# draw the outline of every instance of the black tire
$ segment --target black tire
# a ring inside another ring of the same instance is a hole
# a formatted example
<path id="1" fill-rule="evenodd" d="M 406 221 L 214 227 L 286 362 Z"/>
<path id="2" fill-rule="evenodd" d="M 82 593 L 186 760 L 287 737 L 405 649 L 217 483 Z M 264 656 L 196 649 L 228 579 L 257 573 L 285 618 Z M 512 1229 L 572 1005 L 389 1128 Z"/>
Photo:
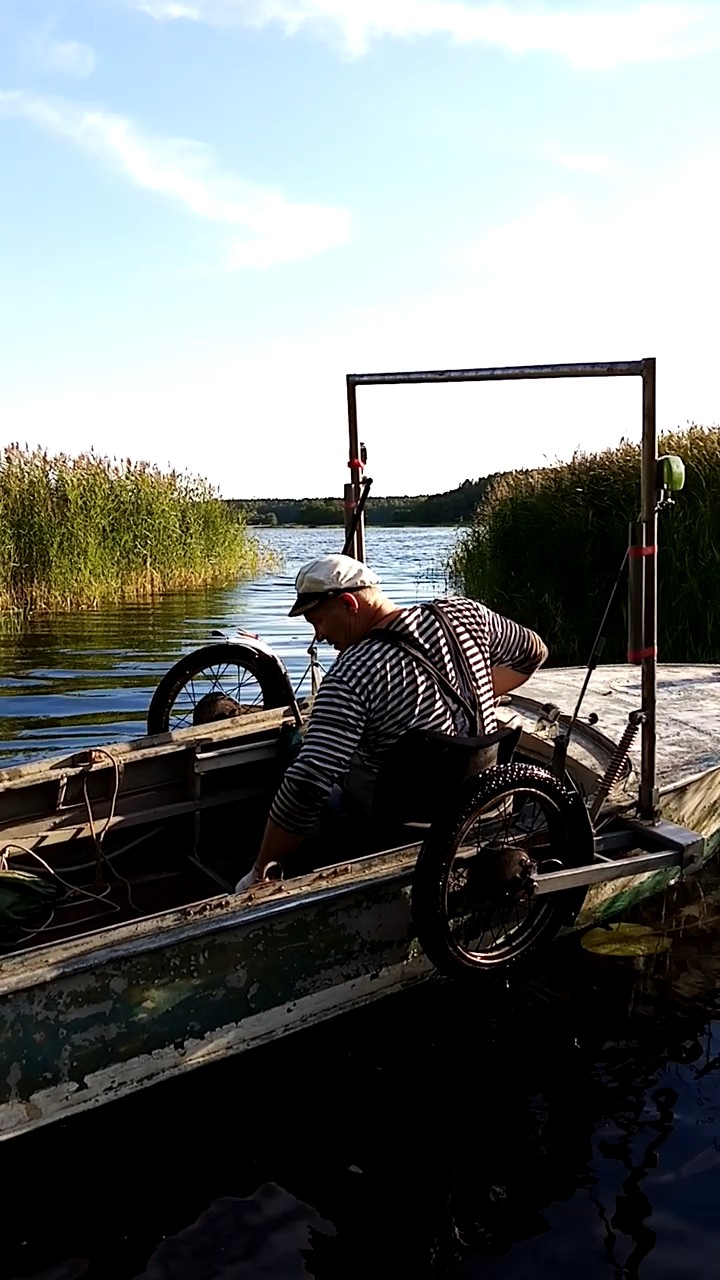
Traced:
<path id="1" fill-rule="evenodd" d="M 263 655 L 242 645 L 226 642 L 204 647 L 191 653 L 177 662 L 161 679 L 150 702 L 147 719 L 148 734 L 162 733 L 194 724 L 193 715 L 201 699 L 213 692 L 223 695 L 226 701 L 234 700 L 239 706 L 240 712 L 289 706 L 292 698 L 292 689 L 283 671 Z"/>
<path id="2" fill-rule="evenodd" d="M 563 925 L 573 922 L 585 898 L 585 887 L 534 897 L 523 892 L 528 874 L 539 867 L 558 870 L 585 865 L 593 860 L 594 836 L 591 821 L 579 794 L 563 787 L 550 773 L 536 765 L 514 764 L 491 767 L 464 784 L 451 807 L 434 822 L 423 845 L 415 867 L 412 890 L 412 912 L 419 943 L 435 967 L 448 977 L 495 974 L 553 937 Z"/>

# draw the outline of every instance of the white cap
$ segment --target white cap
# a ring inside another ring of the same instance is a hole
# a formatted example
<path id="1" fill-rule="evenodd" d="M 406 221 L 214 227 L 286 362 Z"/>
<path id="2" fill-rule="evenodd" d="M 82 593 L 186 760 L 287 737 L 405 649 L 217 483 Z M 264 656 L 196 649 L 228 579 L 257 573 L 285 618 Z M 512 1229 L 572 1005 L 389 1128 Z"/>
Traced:
<path id="1" fill-rule="evenodd" d="M 326 595 L 355 591 L 380 584 L 376 574 L 363 563 L 348 556 L 340 554 L 328 554 L 312 561 L 302 567 L 296 577 L 295 586 L 298 598 L 289 612 L 289 616 L 300 616 L 313 607 Z"/>

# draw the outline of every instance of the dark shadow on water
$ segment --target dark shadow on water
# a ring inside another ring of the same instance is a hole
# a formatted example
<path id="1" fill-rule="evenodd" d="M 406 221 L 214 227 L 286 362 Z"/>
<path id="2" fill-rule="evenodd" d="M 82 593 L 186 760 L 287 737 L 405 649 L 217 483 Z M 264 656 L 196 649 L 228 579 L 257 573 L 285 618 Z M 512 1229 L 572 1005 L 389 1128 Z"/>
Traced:
<path id="1" fill-rule="evenodd" d="M 523 985 L 514 983 L 494 1006 L 484 994 L 435 983 L 139 1095 L 5 1145 L 3 1186 L 5 1275 L 31 1276 L 74 1257 L 89 1260 L 88 1280 L 128 1280 L 141 1276 L 162 1241 L 175 1237 L 228 1197 L 243 1200 L 272 1183 L 332 1224 L 335 1235 L 313 1235 L 310 1253 L 296 1249 L 298 1263 L 321 1280 L 379 1276 L 508 1280 L 551 1275 L 568 1280 L 697 1278 L 714 1275 L 720 1248 L 720 967 L 719 890 L 706 880 L 704 900 L 691 885 L 668 894 L 664 924 L 672 948 L 659 956 L 611 957 L 588 953 L 574 940 L 557 944 Z M 202 1240 L 202 1262 L 191 1263 L 190 1235 L 173 1245 L 176 1270 L 146 1274 L 185 1280 L 286 1275 L 251 1265 L 222 1272 L 222 1233 L 213 1235 L 212 1221 Z M 662 902 L 645 911 L 643 919 L 658 928 Z M 247 1218 L 233 1247 L 249 1250 Z"/>

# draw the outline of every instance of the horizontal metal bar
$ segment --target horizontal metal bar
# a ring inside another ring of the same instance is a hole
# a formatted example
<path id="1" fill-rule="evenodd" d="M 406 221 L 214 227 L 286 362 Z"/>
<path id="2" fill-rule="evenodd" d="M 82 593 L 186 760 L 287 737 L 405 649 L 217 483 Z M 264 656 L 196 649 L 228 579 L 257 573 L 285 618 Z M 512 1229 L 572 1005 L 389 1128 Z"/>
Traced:
<path id="1" fill-rule="evenodd" d="M 577 363 L 459 369 L 358 374 L 347 374 L 347 386 L 438 383 L 456 383 L 463 382 L 592 377 L 643 376 L 646 360 Z"/>
<path id="2" fill-rule="evenodd" d="M 234 747 L 202 753 L 195 758 L 193 765 L 193 771 L 197 774 L 203 774 L 241 763 L 247 763 L 271 760 L 277 755 L 277 741 L 265 744 L 257 743 L 245 746 Z"/>
<path id="3" fill-rule="evenodd" d="M 638 843 L 637 834 L 626 830 L 623 830 L 596 836 L 594 842 L 596 855 L 609 854 L 614 850 L 624 850 L 636 848 Z"/>
<path id="4" fill-rule="evenodd" d="M 675 866 L 681 867 L 685 864 L 682 853 L 677 850 L 666 850 L 661 852 L 637 854 L 629 858 L 606 861 L 582 867 L 554 872 L 541 873 L 533 878 L 536 894 L 541 895 L 624 877 L 632 877 Z"/>

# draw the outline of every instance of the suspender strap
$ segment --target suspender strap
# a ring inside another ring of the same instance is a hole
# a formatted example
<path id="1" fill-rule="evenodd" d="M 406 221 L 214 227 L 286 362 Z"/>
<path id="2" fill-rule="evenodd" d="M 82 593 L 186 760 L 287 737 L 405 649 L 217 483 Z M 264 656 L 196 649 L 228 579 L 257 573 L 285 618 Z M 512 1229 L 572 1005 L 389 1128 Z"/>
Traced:
<path id="1" fill-rule="evenodd" d="M 478 735 L 481 727 L 481 719 L 471 670 L 466 656 L 450 624 L 440 609 L 434 603 L 421 606 L 435 617 L 445 637 L 455 669 L 463 674 L 472 699 L 472 703 L 432 664 L 418 640 L 412 634 L 403 634 L 391 629 L 382 628 L 372 631 L 366 639 L 378 640 L 408 653 L 419 665 L 423 667 L 448 697 L 463 709 L 468 718 L 470 736 Z"/>
<path id="2" fill-rule="evenodd" d="M 480 731 L 482 720 L 476 692 L 474 677 L 469 662 L 455 631 L 445 613 L 434 601 L 421 607 L 431 613 L 438 623 L 445 637 L 456 672 L 465 678 L 465 686 L 472 700 L 473 718 L 476 733 Z"/>
<path id="3" fill-rule="evenodd" d="M 474 717 L 473 709 L 463 696 L 442 673 L 437 670 L 429 660 L 416 640 L 411 636 L 401 636 L 396 632 L 385 629 L 380 629 L 371 633 L 367 638 L 372 640 L 379 641 L 408 653 L 419 665 L 423 667 L 434 680 L 465 712 L 471 721 Z"/>

